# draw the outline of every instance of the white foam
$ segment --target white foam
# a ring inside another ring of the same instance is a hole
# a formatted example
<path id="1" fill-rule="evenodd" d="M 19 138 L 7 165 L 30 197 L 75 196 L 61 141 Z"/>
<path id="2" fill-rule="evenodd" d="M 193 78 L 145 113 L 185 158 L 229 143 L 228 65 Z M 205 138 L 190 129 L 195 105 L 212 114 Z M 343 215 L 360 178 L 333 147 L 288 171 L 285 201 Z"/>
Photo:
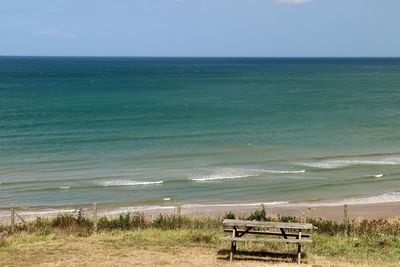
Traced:
<path id="1" fill-rule="evenodd" d="M 288 170 L 256 170 L 258 171 L 266 173 L 277 174 L 295 174 L 304 173 L 307 171 L 305 170 L 292 171 Z"/>
<path id="2" fill-rule="evenodd" d="M 387 203 L 400 202 L 400 192 L 389 192 L 391 193 L 386 193 L 379 195 L 367 197 L 353 198 L 345 199 L 337 201 L 328 202 L 324 202 L 308 203 L 307 202 L 301 203 L 293 203 L 287 205 L 291 206 L 296 207 L 296 206 L 307 207 L 332 206 L 340 206 L 346 204 L 350 205 L 371 204 L 376 204 Z"/>
<path id="3" fill-rule="evenodd" d="M 344 200 L 343 199 L 342 203 L 351 204 L 367 204 L 380 203 L 399 202 L 400 200 L 400 192 L 392 192 L 388 193 L 385 193 L 380 195 L 362 198 L 356 198 Z"/>
<path id="4" fill-rule="evenodd" d="M 164 201 L 168 201 L 172 199 L 170 198 L 163 198 Z"/>
<path id="5" fill-rule="evenodd" d="M 231 179 L 237 179 L 250 177 L 259 176 L 257 175 L 230 175 L 224 176 L 214 175 L 210 175 L 212 176 L 207 176 L 200 178 L 193 178 L 190 180 L 199 182 L 210 181 L 218 180 Z"/>
<path id="6" fill-rule="evenodd" d="M 307 171 L 305 170 L 285 170 L 263 169 L 232 169 L 227 168 L 219 170 L 215 173 L 210 175 L 206 175 L 198 177 L 191 178 L 192 181 L 201 182 L 214 181 L 218 180 L 231 179 L 236 179 L 252 177 L 256 177 L 260 175 L 261 173 L 282 174 L 295 174 L 304 173 Z"/>
<path id="7" fill-rule="evenodd" d="M 142 181 L 124 180 L 114 180 L 110 181 L 104 181 L 99 183 L 100 185 L 105 186 L 131 186 L 148 185 L 152 185 L 161 184 L 165 181 Z"/>
<path id="8" fill-rule="evenodd" d="M 231 179 L 238 179 L 259 176 L 260 172 L 259 170 L 244 169 L 236 168 L 222 168 L 214 171 L 213 173 L 205 175 L 200 175 L 192 176 L 191 180 L 197 182 L 203 182 L 220 180 Z"/>
<path id="9" fill-rule="evenodd" d="M 374 175 L 367 175 L 364 177 L 369 177 L 380 178 L 384 176 L 384 174 L 376 174 Z"/>
<path id="10" fill-rule="evenodd" d="M 364 165 L 400 165 L 400 158 L 384 158 L 386 159 L 364 160 L 355 159 L 347 160 L 326 160 L 311 162 L 305 162 L 297 163 L 300 165 L 316 168 L 325 169 L 331 169 L 342 168 L 351 166 Z"/>
<path id="11" fill-rule="evenodd" d="M 61 187 L 60 188 L 60 189 L 65 190 L 72 188 L 69 186 L 63 186 Z"/>

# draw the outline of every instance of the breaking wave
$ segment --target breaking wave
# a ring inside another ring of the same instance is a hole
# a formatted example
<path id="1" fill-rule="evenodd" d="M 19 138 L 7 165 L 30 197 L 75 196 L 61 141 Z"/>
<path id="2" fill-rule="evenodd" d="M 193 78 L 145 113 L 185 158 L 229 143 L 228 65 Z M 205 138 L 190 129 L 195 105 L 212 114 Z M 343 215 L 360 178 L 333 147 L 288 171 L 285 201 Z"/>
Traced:
<path id="1" fill-rule="evenodd" d="M 237 179 L 241 178 L 254 177 L 259 175 L 252 175 L 248 174 L 250 175 L 225 175 L 227 176 L 221 175 L 215 175 L 207 176 L 199 178 L 194 178 L 190 179 L 193 181 L 199 181 L 197 182 L 206 181 L 222 180 L 227 179 Z"/>
<path id="2" fill-rule="evenodd" d="M 277 174 L 295 174 L 304 173 L 307 171 L 305 170 L 296 170 L 298 171 L 290 170 L 258 170 L 258 171 L 266 173 Z"/>
<path id="3" fill-rule="evenodd" d="M 346 167 L 361 165 L 400 165 L 400 158 L 384 158 L 386 159 L 374 160 L 362 160 L 358 159 L 340 160 L 326 160 L 310 162 L 305 162 L 297 163 L 300 165 L 314 168 L 327 169 L 345 168 Z"/>
<path id="4" fill-rule="evenodd" d="M 152 185 L 161 184 L 165 181 L 142 181 L 124 180 L 115 180 L 111 181 L 104 181 L 99 183 L 100 185 L 105 186 L 131 186 L 148 185 Z"/>

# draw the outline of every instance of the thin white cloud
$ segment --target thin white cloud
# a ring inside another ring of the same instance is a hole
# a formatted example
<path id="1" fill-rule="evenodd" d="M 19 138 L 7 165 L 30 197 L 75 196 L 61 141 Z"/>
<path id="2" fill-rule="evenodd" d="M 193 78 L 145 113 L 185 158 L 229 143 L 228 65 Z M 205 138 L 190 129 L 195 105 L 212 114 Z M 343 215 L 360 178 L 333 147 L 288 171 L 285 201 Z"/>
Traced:
<path id="1" fill-rule="evenodd" d="M 313 0 L 275 0 L 277 3 L 291 5 L 305 4 L 310 2 Z"/>
<path id="2" fill-rule="evenodd" d="M 73 39 L 77 37 L 76 34 L 57 28 L 45 28 L 47 29 L 43 29 L 32 31 L 32 34 L 37 35 L 41 35 L 50 37 L 54 38 L 63 39 Z"/>

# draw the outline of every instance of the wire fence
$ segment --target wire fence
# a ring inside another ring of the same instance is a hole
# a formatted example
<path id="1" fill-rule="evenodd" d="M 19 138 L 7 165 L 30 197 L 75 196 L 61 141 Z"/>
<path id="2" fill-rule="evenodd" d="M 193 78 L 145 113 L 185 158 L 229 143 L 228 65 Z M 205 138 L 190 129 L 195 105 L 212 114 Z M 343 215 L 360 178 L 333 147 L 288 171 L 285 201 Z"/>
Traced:
<path id="1" fill-rule="evenodd" d="M 170 216 L 174 215 L 192 218 L 210 217 L 217 218 L 222 218 L 229 213 L 233 214 L 238 218 L 245 218 L 256 211 L 264 208 L 268 217 L 278 217 L 289 216 L 298 218 L 299 220 L 316 219 L 330 220 L 335 222 L 344 223 L 355 220 L 368 219 L 381 219 L 400 220 L 400 202 L 395 203 L 376 204 L 338 205 L 326 206 L 310 205 L 306 206 L 296 205 L 270 205 L 266 204 L 242 205 L 226 205 L 222 204 L 212 205 L 197 205 L 177 203 L 175 206 L 140 206 L 122 207 L 118 208 L 94 204 L 90 205 L 85 205 L 77 208 L 49 209 L 38 210 L 13 206 L 8 209 L 0 210 L 0 225 L 11 227 L 11 232 L 17 225 L 26 224 L 41 218 L 54 218 L 58 216 L 67 214 L 76 215 L 92 220 L 96 226 L 97 221 L 102 217 L 115 218 L 125 214 L 140 214 L 142 218 L 151 221 L 161 215 L 166 216 Z"/>

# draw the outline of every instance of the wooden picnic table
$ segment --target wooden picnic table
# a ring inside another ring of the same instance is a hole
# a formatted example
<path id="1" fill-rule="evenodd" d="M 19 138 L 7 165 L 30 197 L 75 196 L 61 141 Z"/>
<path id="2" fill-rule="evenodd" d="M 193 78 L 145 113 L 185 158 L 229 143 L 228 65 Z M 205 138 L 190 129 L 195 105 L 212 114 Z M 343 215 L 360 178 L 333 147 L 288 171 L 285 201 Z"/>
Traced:
<path id="1" fill-rule="evenodd" d="M 258 221 L 239 220 L 225 219 L 223 222 L 225 232 L 232 232 L 232 237 L 223 237 L 220 239 L 231 242 L 230 261 L 234 261 L 234 255 L 237 249 L 237 242 L 277 242 L 291 244 L 298 244 L 297 257 L 297 262 L 301 264 L 301 245 L 305 243 L 312 243 L 310 236 L 310 232 L 316 228 L 312 224 L 304 223 L 288 223 L 280 222 Z M 257 237 L 243 238 L 244 235 L 251 235 L 264 235 L 275 236 L 275 238 L 263 238 Z M 303 231 L 307 231 L 309 233 L 303 233 Z"/>

